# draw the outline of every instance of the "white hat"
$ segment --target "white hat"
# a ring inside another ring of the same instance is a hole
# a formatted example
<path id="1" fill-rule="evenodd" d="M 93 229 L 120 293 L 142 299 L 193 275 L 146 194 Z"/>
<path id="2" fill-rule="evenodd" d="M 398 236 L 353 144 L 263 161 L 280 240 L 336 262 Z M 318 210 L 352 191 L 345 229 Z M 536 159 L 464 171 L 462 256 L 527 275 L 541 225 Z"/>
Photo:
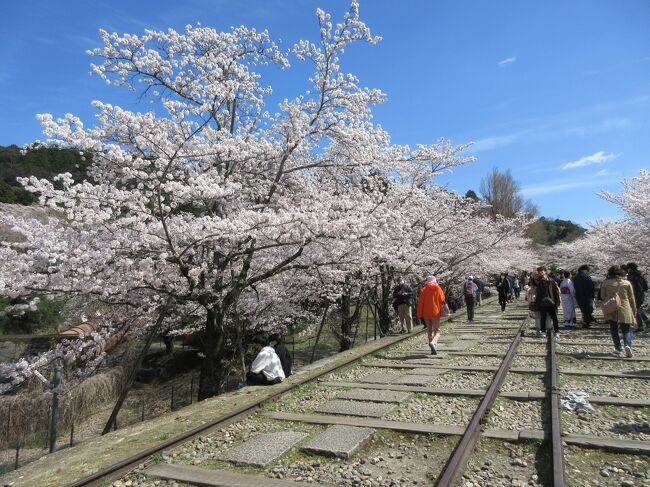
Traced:
<path id="1" fill-rule="evenodd" d="M 472 280 L 473 278 L 472 274 L 471 276 L 470 274 L 468 277 L 468 280 Z"/>

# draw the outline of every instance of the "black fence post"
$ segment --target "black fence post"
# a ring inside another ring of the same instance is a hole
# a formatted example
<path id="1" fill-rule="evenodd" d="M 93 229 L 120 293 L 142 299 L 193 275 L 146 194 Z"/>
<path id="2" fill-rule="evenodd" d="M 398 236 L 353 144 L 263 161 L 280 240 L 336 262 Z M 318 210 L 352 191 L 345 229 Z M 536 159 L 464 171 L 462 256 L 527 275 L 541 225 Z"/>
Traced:
<path id="1" fill-rule="evenodd" d="M 57 427 L 59 407 L 59 388 L 61 377 L 61 368 L 56 366 L 52 391 L 52 404 L 49 433 L 49 452 L 51 453 L 55 451 L 57 432 Z"/>
<path id="2" fill-rule="evenodd" d="M 17 470 L 19 466 L 19 459 L 20 443 L 20 439 L 18 439 L 17 442 L 16 447 L 15 462 L 14 469 Z"/>
<path id="3" fill-rule="evenodd" d="M 71 426 L 70 435 L 70 439 L 69 446 L 71 447 L 73 446 L 74 432 L 74 421 L 73 419 Z"/>
<path id="4" fill-rule="evenodd" d="M 175 389 L 173 385 L 171 387 L 171 403 L 170 410 L 173 411 L 174 411 L 174 397 Z"/>
<path id="5" fill-rule="evenodd" d="M 143 422 L 145 418 L 145 396 L 143 393 L 142 397 L 141 416 L 141 421 Z"/>
<path id="6" fill-rule="evenodd" d="M 193 402 L 193 398 L 194 380 L 194 376 L 191 377 L 190 388 L 190 406 Z"/>

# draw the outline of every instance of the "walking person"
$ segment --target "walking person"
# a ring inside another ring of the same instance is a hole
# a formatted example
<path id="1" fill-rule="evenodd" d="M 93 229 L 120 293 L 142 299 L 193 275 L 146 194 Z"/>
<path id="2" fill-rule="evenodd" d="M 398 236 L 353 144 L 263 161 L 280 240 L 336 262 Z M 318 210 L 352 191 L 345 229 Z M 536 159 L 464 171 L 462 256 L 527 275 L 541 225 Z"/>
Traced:
<path id="1" fill-rule="evenodd" d="M 514 295 L 517 300 L 519 299 L 521 290 L 521 286 L 519 278 L 515 275 L 514 277 L 513 288 Z"/>
<path id="2" fill-rule="evenodd" d="M 485 288 L 485 283 L 481 280 L 479 276 L 474 276 L 473 280 L 474 282 L 477 286 L 478 287 L 478 291 L 476 297 L 476 303 L 479 307 L 481 306 L 482 298 L 482 294 Z"/>
<path id="3" fill-rule="evenodd" d="M 269 346 L 268 339 L 263 335 L 256 335 L 253 340 L 254 347 L 258 354 L 251 365 L 250 369 L 246 376 L 248 385 L 268 385 L 277 384 L 284 380 L 285 376 L 280 360 L 273 347 Z"/>
<path id="4" fill-rule="evenodd" d="M 551 317 L 555 334 L 555 338 L 560 338 L 559 327 L 557 315 L 557 309 L 560 303 L 559 289 L 555 281 L 549 278 L 546 267 L 539 267 L 538 270 L 540 277 L 538 282 L 535 302 L 540 312 L 540 325 L 545 328 L 547 317 Z"/>
<path id="5" fill-rule="evenodd" d="M 579 267 L 577 274 L 573 280 L 577 302 L 582 314 L 583 328 L 589 328 L 591 323 L 597 321 L 593 316 L 593 303 L 595 292 L 595 286 L 593 281 L 589 274 L 589 265 L 583 265 Z"/>
<path id="6" fill-rule="evenodd" d="M 411 309 L 413 294 L 412 288 L 405 282 L 404 278 L 400 278 L 399 283 L 395 288 L 393 292 L 393 301 L 397 306 L 397 313 L 401 332 L 412 332 L 412 320 Z"/>
<path id="7" fill-rule="evenodd" d="M 437 345 L 440 335 L 440 320 L 442 307 L 445 302 L 445 295 L 434 276 L 431 275 L 427 277 L 425 286 L 420 291 L 417 310 L 417 317 L 424 320 L 427 330 L 429 346 L 433 355 L 437 355 Z"/>
<path id="8" fill-rule="evenodd" d="M 507 304 L 509 294 L 511 293 L 510 281 L 509 281 L 507 273 L 502 273 L 497 284 L 498 298 L 501 306 L 502 312 L 504 312 Z"/>
<path id="9" fill-rule="evenodd" d="M 648 290 L 648 284 L 645 278 L 638 270 L 637 264 L 632 262 L 627 264 L 628 279 L 633 287 L 636 306 L 637 320 L 637 326 L 636 331 L 640 332 L 644 331 L 646 325 L 648 325 L 648 318 L 642 308 L 645 298 L 645 294 Z"/>
<path id="10" fill-rule="evenodd" d="M 534 318 L 536 333 L 537 337 L 542 338 L 546 338 L 546 324 L 541 325 L 541 315 L 536 303 L 536 296 L 539 279 L 539 273 L 534 270 L 530 277 L 525 296 L 525 299 L 529 302 L 528 306 L 533 318 Z"/>
<path id="11" fill-rule="evenodd" d="M 563 279 L 560 285 L 560 294 L 563 312 L 564 323 L 564 327 L 569 328 L 576 328 L 576 309 L 577 301 L 575 295 L 575 288 L 571 278 L 571 273 L 566 270 L 563 274 Z"/>
<path id="12" fill-rule="evenodd" d="M 609 323 L 611 336 L 615 347 L 614 354 L 620 356 L 622 352 L 619 331 L 623 334 L 623 339 L 624 349 L 626 357 L 632 357 L 632 328 L 636 320 L 636 304 L 634 294 L 633 286 L 626 278 L 626 272 L 619 266 L 611 266 L 608 271 L 607 278 L 602 284 L 600 290 L 600 294 L 603 302 L 602 309 L 605 319 Z"/>
<path id="13" fill-rule="evenodd" d="M 467 317 L 469 322 L 473 322 L 474 318 L 474 311 L 476 299 L 479 290 L 477 284 L 473 280 L 473 276 L 469 275 L 467 279 L 463 284 L 463 290 L 467 312 Z"/>

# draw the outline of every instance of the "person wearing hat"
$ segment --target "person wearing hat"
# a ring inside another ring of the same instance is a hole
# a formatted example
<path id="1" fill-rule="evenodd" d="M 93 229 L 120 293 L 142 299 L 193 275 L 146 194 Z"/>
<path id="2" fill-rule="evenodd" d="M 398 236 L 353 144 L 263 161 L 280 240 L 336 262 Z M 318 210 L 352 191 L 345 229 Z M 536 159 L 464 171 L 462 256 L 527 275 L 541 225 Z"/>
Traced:
<path id="1" fill-rule="evenodd" d="M 435 276 L 429 275 L 424 286 L 420 291 L 417 309 L 417 318 L 424 320 L 427 331 L 429 346 L 433 355 L 437 355 L 437 344 L 440 337 L 440 320 L 442 312 L 442 308 L 446 300 L 444 292 L 438 283 Z"/>
<path id="2" fill-rule="evenodd" d="M 473 276 L 470 275 L 464 283 L 463 286 L 463 292 L 467 309 L 467 317 L 469 322 L 473 322 L 474 318 L 474 314 L 475 304 L 477 296 L 479 290 L 477 284 L 473 280 Z"/>

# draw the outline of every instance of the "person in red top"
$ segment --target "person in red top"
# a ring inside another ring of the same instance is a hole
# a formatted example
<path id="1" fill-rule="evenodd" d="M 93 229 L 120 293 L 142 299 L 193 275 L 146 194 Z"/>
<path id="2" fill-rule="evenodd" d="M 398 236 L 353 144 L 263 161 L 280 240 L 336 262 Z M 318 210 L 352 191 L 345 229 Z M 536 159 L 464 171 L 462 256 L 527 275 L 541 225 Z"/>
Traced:
<path id="1" fill-rule="evenodd" d="M 420 292 L 418 301 L 417 314 L 418 319 L 424 319 L 427 328 L 429 345 L 433 355 L 437 354 L 437 343 L 440 336 L 440 321 L 442 305 L 445 303 L 445 295 L 434 276 L 428 276 L 425 285 Z"/>

